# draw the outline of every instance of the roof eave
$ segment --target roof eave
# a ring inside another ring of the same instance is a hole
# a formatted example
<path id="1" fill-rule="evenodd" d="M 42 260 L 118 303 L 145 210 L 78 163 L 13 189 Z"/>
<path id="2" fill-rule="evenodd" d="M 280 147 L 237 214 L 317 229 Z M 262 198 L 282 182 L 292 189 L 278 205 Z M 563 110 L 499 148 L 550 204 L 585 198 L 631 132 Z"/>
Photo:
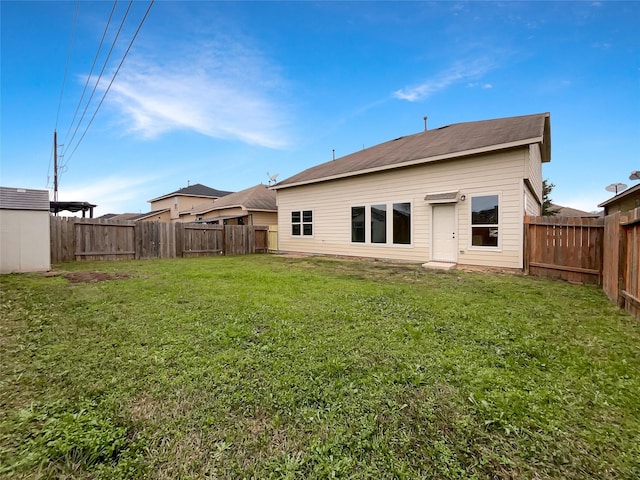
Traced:
<path id="1" fill-rule="evenodd" d="M 629 188 L 609 199 L 599 204 L 598 207 L 604 207 L 616 202 L 617 201 L 639 190 L 640 190 L 640 183 Z"/>
<path id="2" fill-rule="evenodd" d="M 334 180 L 389 170 L 408 167 L 428 163 L 464 157 L 502 150 L 520 147 L 543 142 L 543 137 L 541 136 L 485 147 L 435 156 L 416 159 L 395 164 L 386 165 L 324 177 L 288 184 L 281 185 L 277 184 L 270 188 L 275 190 L 306 185 Z"/>

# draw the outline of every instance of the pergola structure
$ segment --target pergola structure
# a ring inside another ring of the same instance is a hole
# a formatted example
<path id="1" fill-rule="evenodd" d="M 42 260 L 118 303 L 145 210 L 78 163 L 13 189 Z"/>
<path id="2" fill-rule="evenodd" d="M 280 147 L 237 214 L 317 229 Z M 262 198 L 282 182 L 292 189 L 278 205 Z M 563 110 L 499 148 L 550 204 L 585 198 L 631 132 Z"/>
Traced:
<path id="1" fill-rule="evenodd" d="M 60 212 L 64 211 L 68 211 L 73 213 L 77 212 L 82 211 L 82 217 L 85 218 L 86 216 L 86 212 L 89 212 L 89 218 L 93 218 L 93 210 L 97 205 L 86 202 L 55 201 L 50 201 L 50 212 L 56 215 Z"/>

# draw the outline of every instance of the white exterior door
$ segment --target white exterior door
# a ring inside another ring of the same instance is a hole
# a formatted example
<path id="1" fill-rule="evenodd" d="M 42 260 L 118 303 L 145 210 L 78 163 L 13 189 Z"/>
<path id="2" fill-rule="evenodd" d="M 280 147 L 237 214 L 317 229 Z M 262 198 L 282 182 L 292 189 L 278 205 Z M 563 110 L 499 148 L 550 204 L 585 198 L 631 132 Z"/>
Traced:
<path id="1" fill-rule="evenodd" d="M 457 262 L 457 245 L 458 247 L 455 211 L 455 205 L 451 204 L 445 204 L 441 205 L 433 205 L 432 210 L 432 251 L 431 260 L 445 262 Z"/>

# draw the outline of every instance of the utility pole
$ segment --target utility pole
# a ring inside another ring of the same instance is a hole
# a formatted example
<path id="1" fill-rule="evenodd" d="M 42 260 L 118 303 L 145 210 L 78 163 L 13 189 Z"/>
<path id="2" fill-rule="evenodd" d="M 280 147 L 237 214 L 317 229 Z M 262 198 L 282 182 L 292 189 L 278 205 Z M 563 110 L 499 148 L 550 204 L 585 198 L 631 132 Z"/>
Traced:
<path id="1" fill-rule="evenodd" d="M 57 202 L 58 200 L 58 166 L 57 159 L 58 161 L 57 148 L 57 132 L 58 131 L 54 130 L 54 201 Z"/>

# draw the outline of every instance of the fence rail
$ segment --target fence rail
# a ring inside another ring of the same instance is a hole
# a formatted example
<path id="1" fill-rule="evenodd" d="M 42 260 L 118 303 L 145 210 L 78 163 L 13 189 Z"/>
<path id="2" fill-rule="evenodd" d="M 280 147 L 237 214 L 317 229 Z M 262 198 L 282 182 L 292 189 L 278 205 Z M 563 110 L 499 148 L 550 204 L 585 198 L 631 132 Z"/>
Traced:
<path id="1" fill-rule="evenodd" d="M 539 217 L 525 216 L 525 271 L 529 274 L 561 279 L 577 283 L 600 284 L 603 260 L 603 248 L 604 220 L 600 218 Z"/>
<path id="2" fill-rule="evenodd" d="M 219 255 L 236 255 L 252 253 L 262 253 L 267 251 L 268 226 L 230 226 L 202 224 L 190 224 L 159 222 L 120 222 L 98 219 L 85 219 L 73 217 L 50 217 L 51 243 L 51 262 L 56 263 L 72 261 L 168 258 Z"/>
<path id="3" fill-rule="evenodd" d="M 619 212 L 600 219 L 555 217 L 525 217 L 525 272 L 534 275 L 562 279 L 574 282 L 601 285 L 610 300 L 640 320 L 640 207 L 624 213 Z"/>
<path id="4" fill-rule="evenodd" d="M 607 217 L 605 221 L 605 245 L 603 279 L 603 289 L 611 301 L 615 302 L 630 313 L 640 319 L 640 207 L 625 213 L 616 213 Z"/>

